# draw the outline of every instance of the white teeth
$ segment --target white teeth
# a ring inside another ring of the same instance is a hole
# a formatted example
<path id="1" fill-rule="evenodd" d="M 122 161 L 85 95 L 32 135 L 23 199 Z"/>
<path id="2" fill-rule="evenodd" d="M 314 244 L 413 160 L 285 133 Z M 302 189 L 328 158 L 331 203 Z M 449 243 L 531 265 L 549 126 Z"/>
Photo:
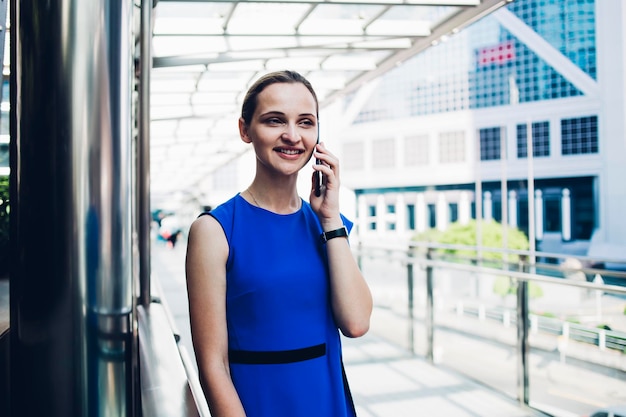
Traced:
<path id="1" fill-rule="evenodd" d="M 279 151 L 282 153 L 293 155 L 300 153 L 298 150 L 285 150 L 283 149 Z"/>

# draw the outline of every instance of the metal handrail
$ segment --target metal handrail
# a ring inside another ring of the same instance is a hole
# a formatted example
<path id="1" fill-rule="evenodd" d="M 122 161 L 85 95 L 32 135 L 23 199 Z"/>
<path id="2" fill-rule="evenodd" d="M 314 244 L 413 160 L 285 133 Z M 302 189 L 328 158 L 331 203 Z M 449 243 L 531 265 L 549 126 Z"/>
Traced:
<path id="1" fill-rule="evenodd" d="M 412 250 L 414 252 L 419 249 L 432 250 L 457 250 L 474 251 L 477 253 L 497 253 L 505 255 L 516 255 L 530 259 L 534 258 L 557 259 L 575 259 L 579 261 L 584 265 L 617 264 L 625 266 L 623 271 L 584 267 L 580 268 L 574 268 L 563 265 L 560 265 L 560 269 L 569 271 L 574 270 L 596 272 L 604 271 L 612 276 L 622 278 L 626 278 L 626 261 L 621 259 L 564 254 L 556 253 L 504 248 L 483 246 L 472 246 L 457 244 L 450 244 L 421 241 L 410 241 L 407 243 L 402 242 L 394 243 L 369 243 L 358 242 L 356 246 L 357 253 L 362 247 L 372 251 L 377 250 L 388 252 L 409 254 Z M 476 261 L 481 260 L 477 257 L 458 257 L 463 259 Z M 555 267 L 555 264 L 541 264 L 546 267 Z M 484 261 L 493 261 L 490 259 L 481 259 Z"/>
<path id="2" fill-rule="evenodd" d="M 540 264 L 523 261 L 517 262 L 518 270 L 485 267 L 479 265 L 493 263 L 492 259 L 461 257 L 455 258 L 460 260 L 471 261 L 470 263 L 462 263 L 433 259 L 434 250 L 429 251 L 430 255 L 426 254 L 422 257 L 416 257 L 412 250 L 413 244 L 408 247 L 373 245 L 359 245 L 354 251 L 357 256 L 374 256 L 376 250 L 383 250 L 392 255 L 385 259 L 399 261 L 406 264 L 428 267 L 437 267 L 499 275 L 504 271 L 507 275 L 523 281 L 535 281 L 604 291 L 622 294 L 626 294 L 626 287 L 588 282 L 565 280 L 537 273 L 527 272 L 532 268 L 542 267 L 548 269 L 555 267 L 548 264 Z M 626 278 L 626 272 L 595 268 L 579 268 L 563 267 L 558 270 L 566 272 L 578 272 L 601 273 L 605 277 Z M 428 249 L 454 249 L 471 250 L 477 248 L 469 246 L 432 244 L 428 245 Z M 525 254 L 527 251 L 502 250 L 502 253 L 515 254 Z M 496 248 L 488 248 L 495 252 L 500 251 Z M 510 263 L 502 263 L 510 266 Z M 574 258 L 572 255 L 567 258 Z"/>

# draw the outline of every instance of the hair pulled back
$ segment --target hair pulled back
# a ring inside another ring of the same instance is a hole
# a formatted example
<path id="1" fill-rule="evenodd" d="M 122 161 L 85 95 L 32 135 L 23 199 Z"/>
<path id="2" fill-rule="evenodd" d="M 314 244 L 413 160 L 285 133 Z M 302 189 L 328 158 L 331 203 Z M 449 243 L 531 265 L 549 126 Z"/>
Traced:
<path id="1" fill-rule="evenodd" d="M 303 76 L 297 72 L 288 70 L 284 70 L 280 71 L 272 72 L 261 77 L 251 86 L 247 92 L 243 102 L 241 116 L 246 126 L 250 124 L 258 103 L 258 95 L 267 87 L 276 83 L 301 83 L 310 91 L 316 103 L 316 112 L 319 112 L 319 106 L 316 94 L 310 82 Z"/>

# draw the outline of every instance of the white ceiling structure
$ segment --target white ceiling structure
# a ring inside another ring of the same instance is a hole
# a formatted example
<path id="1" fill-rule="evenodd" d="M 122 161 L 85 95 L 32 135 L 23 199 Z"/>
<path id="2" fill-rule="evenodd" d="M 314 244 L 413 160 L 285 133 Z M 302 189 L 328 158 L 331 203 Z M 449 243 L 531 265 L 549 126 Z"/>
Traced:
<path id="1" fill-rule="evenodd" d="M 282 69 L 294 69 L 310 80 L 316 90 L 321 108 L 357 90 L 368 82 L 512 0 L 390 0 L 368 1 L 333 0 L 253 1 L 159 0 L 153 11 L 153 65 L 150 88 L 150 127 L 151 193 L 154 205 L 161 201 L 183 195 L 197 188 L 211 173 L 239 157 L 250 149 L 239 140 L 237 126 L 243 96 L 251 83 L 266 72 Z"/>

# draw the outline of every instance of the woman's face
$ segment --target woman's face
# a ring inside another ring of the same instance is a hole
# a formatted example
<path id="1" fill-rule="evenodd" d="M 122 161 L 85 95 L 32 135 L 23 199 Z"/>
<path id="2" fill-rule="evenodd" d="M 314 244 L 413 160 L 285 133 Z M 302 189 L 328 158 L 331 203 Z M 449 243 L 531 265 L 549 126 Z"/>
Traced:
<path id="1" fill-rule="evenodd" d="M 285 175 L 291 175 L 296 173 L 307 164 L 313 152 L 317 139 L 318 128 L 316 115 L 317 111 L 316 101 L 308 89 L 302 83 L 276 83 L 268 86 L 258 95 L 256 108 L 248 127 L 241 118 L 239 124 L 241 137 L 245 142 L 253 144 L 257 158 L 261 165 L 274 173 Z"/>

